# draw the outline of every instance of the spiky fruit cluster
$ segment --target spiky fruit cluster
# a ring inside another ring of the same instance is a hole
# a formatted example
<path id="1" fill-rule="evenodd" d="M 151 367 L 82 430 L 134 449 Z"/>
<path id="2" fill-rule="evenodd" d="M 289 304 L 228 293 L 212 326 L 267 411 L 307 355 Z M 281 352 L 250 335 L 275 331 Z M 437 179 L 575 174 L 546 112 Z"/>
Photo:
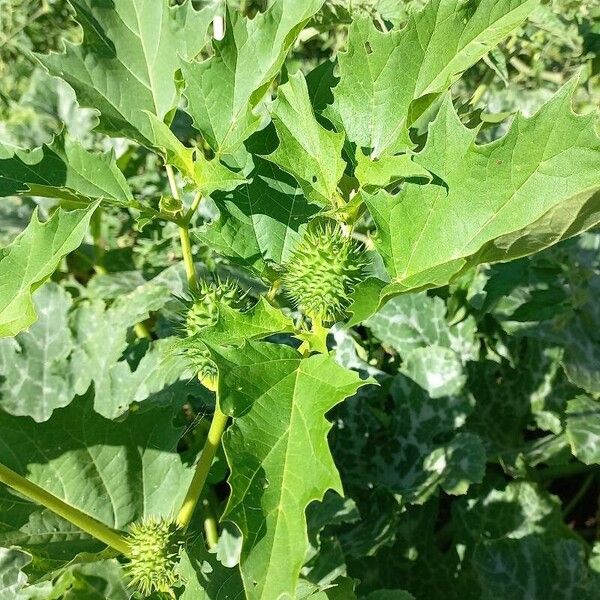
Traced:
<path id="1" fill-rule="evenodd" d="M 308 231 L 286 264 L 282 280 L 286 293 L 292 302 L 309 317 L 324 322 L 332 322 L 342 316 L 350 301 L 350 295 L 356 286 L 364 277 L 365 269 L 369 262 L 362 244 L 344 235 L 339 226 L 327 224 Z"/>
<path id="2" fill-rule="evenodd" d="M 244 295 L 235 282 L 218 280 L 214 282 L 201 281 L 199 289 L 193 293 L 191 300 L 188 304 L 188 309 L 186 314 L 185 325 L 186 332 L 189 336 L 194 335 L 203 329 L 212 326 L 217 322 L 219 314 L 219 307 L 223 305 L 229 306 L 235 308 L 241 308 L 244 301 Z"/>
<path id="3" fill-rule="evenodd" d="M 142 595 L 147 596 L 155 592 L 173 594 L 173 588 L 178 581 L 177 568 L 179 562 L 180 552 L 183 544 L 181 531 L 173 521 L 165 519 L 150 518 L 144 521 L 131 525 L 127 539 L 130 547 L 129 562 L 126 568 L 130 579 L 130 585 L 136 588 Z"/>

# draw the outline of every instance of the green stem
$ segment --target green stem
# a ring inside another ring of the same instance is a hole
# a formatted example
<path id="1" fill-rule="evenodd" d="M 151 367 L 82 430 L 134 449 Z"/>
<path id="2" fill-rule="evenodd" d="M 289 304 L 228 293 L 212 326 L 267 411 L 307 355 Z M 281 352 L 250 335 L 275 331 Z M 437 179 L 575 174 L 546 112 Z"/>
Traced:
<path id="1" fill-rule="evenodd" d="M 191 242 L 189 232 L 189 221 L 184 220 L 178 223 L 179 233 L 188 284 L 190 290 L 194 290 L 198 288 L 198 283 L 191 247 Z M 166 164 L 165 167 L 169 184 L 173 198 L 180 200 L 179 191 L 175 179 L 174 173 L 171 165 Z"/>
<path id="2" fill-rule="evenodd" d="M 569 502 L 563 511 L 563 518 L 567 518 L 585 495 L 593 483 L 596 477 L 596 473 L 592 472 L 588 476 L 584 481 L 582 485 L 573 498 Z"/>
<path id="3" fill-rule="evenodd" d="M 194 475 L 181 508 L 177 517 L 177 523 L 184 531 L 188 527 L 203 490 L 207 477 L 227 423 L 228 417 L 220 409 L 217 401 L 205 444 L 199 458 Z"/>
<path id="4" fill-rule="evenodd" d="M 202 193 L 198 192 L 195 197 L 189 209 L 184 218 L 184 222 L 189 225 L 193 216 L 197 210 L 201 202 L 202 198 Z"/>
<path id="5" fill-rule="evenodd" d="M 29 499 L 45 507 L 97 539 L 125 555 L 129 553 L 129 545 L 122 534 L 76 508 L 66 503 L 37 485 L 21 476 L 4 465 L 0 464 L 0 481 Z"/>
<path id="6" fill-rule="evenodd" d="M 550 481 L 559 478 L 567 478 L 590 470 L 590 466 L 584 464 L 579 462 L 573 462 L 563 465 L 553 465 L 539 471 L 531 471 L 537 481 L 542 482 Z"/>
<path id="7" fill-rule="evenodd" d="M 218 532 L 216 512 L 213 505 L 214 503 L 214 492 L 208 496 L 210 497 L 204 499 L 202 505 L 204 517 L 204 529 L 206 541 L 209 550 L 214 548 L 217 544 L 219 535 Z"/>

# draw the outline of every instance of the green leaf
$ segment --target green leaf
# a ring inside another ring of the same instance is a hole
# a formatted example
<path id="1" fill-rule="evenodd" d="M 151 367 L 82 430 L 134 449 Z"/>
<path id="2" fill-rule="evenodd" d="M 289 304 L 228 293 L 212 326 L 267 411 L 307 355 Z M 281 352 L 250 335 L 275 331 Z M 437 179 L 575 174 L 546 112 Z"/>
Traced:
<path id="1" fill-rule="evenodd" d="M 0 600 L 12 600 L 17 597 L 19 590 L 27 583 L 27 577 L 23 572 L 23 568 L 27 566 L 32 560 L 31 555 L 17 548 L 0 548 Z"/>
<path id="2" fill-rule="evenodd" d="M 86 232 L 90 219 L 98 204 L 93 204 L 86 208 L 67 212 L 59 207 L 45 223 L 39 222 L 37 209 L 33 213 L 31 221 L 25 231 L 14 240 L 12 244 L 0 252 L 0 319 L 0 337 L 15 335 L 36 321 L 36 316 L 31 295 L 54 272 L 62 258 L 80 245 Z"/>
<path id="3" fill-rule="evenodd" d="M 127 347 L 127 330 L 148 317 L 150 311 L 161 309 L 170 297 L 169 290 L 165 287 L 149 283 L 128 294 L 119 297 L 108 309 L 101 300 L 83 301 L 72 316 L 75 343 L 71 359 L 74 369 L 74 389 L 77 394 L 84 394 L 93 381 L 95 396 L 94 409 L 106 418 L 116 418 L 126 412 L 131 403 L 145 400 L 151 393 L 161 391 L 164 386 L 178 379 L 184 369 L 173 371 L 161 364 L 169 343 L 155 343 L 144 356 L 134 372 L 122 355 Z"/>
<path id="4" fill-rule="evenodd" d="M 208 552 L 204 546 L 204 542 L 201 538 L 183 553 L 179 567 L 181 576 L 185 583 L 185 588 L 179 599 L 184 600 L 244 600 L 244 594 L 242 582 L 238 568 L 227 568 L 217 561 L 215 555 Z"/>
<path id="5" fill-rule="evenodd" d="M 376 187 L 385 187 L 398 182 L 402 179 L 413 178 L 420 178 L 425 180 L 431 183 L 432 177 L 429 171 L 413 161 L 411 154 L 404 154 L 389 156 L 383 156 L 375 160 L 364 154 L 360 148 L 357 148 L 355 156 L 356 160 L 355 175 L 358 180 L 361 187 L 367 190 Z"/>
<path id="6" fill-rule="evenodd" d="M 419 114 L 438 95 L 447 89 L 463 72 L 489 52 L 499 42 L 522 23 L 537 4 L 537 0 L 482 0 L 476 4 L 459 0 L 431 0 L 421 12 L 413 13 L 404 30 L 381 33 L 370 18 L 357 19 L 349 28 L 348 51 L 339 55 L 340 81 L 334 92 L 335 98 L 334 110 L 340 117 L 349 140 L 361 147 L 372 148 L 373 158 L 392 153 L 412 145 L 408 135 L 408 129 Z M 420 103 L 413 107 L 413 102 L 420 99 Z"/>
<path id="7" fill-rule="evenodd" d="M 470 483 L 482 481 L 485 463 L 485 450 L 478 436 L 460 430 L 473 407 L 473 399 L 465 393 L 432 399 L 419 385 L 400 373 L 394 380 L 390 390 L 391 399 L 385 393 L 366 398 L 357 397 L 341 406 L 336 415 L 335 455 L 347 489 L 354 490 L 357 485 L 360 490 L 366 486 L 386 486 L 406 503 L 424 503 L 440 487 L 453 494 L 465 493 Z"/>
<path id="8" fill-rule="evenodd" d="M 544 600 L 550 598 L 558 600 L 570 600 L 574 598 L 585 600 L 591 600 L 597 596 L 597 583 L 586 565 L 584 548 L 578 541 L 546 535 L 533 535 L 518 540 L 504 539 L 483 543 L 477 546 L 473 562 L 483 592 L 481 596 L 481 600 L 494 600 L 501 598 L 525 597 L 531 600 Z"/>
<path id="9" fill-rule="evenodd" d="M 134 204 L 133 198 L 124 176 L 116 165 L 113 153 L 100 154 L 87 151 L 77 142 L 65 137 L 56 137 L 52 143 L 29 151 L 0 143 L 0 196 L 23 194 L 63 199 L 86 205 L 97 200 L 102 200 L 118 206 L 129 206 Z"/>
<path id="10" fill-rule="evenodd" d="M 176 449 L 182 429 L 172 426 L 173 407 L 140 411 L 117 423 L 103 418 L 92 409 L 91 398 L 85 397 L 71 403 L 68 407 L 56 410 L 49 421 L 39 424 L 29 419 L 0 413 L 0 462 L 74 506 L 112 527 L 123 528 L 137 519 L 150 516 L 172 516 L 178 510 L 192 473 L 190 467 L 184 465 Z M 80 551 L 93 551 L 103 547 L 81 532 L 47 510 L 16 496 L 2 487 L 0 494 L 0 546 L 20 545 L 55 567 L 70 560 Z"/>
<path id="11" fill-rule="evenodd" d="M 219 306 L 219 317 L 217 322 L 212 326 L 202 330 L 198 335 L 199 339 L 210 345 L 221 346 L 229 345 L 240 346 L 246 341 L 264 338 L 276 333 L 290 333 L 295 331 L 294 323 L 290 317 L 283 314 L 281 310 L 274 307 L 262 296 L 253 307 L 247 311 L 241 312 L 225 305 Z"/>
<path id="12" fill-rule="evenodd" d="M 218 190 L 222 192 L 230 191 L 247 181 L 243 175 L 232 171 L 224 165 L 216 158 L 208 160 L 201 151 L 195 148 L 188 148 L 184 146 L 170 129 L 170 128 L 151 114 L 147 114 L 153 131 L 155 146 L 163 152 L 167 162 L 178 168 L 183 175 L 193 182 L 197 191 L 204 196 L 208 196 Z"/>
<path id="13" fill-rule="evenodd" d="M 341 492 L 341 482 L 329 451 L 326 438 L 330 425 L 325 418 L 325 413 L 365 384 L 356 374 L 342 368 L 327 355 L 315 355 L 305 359 L 291 347 L 251 341 L 241 349 L 221 349 L 213 351 L 213 357 L 219 368 L 220 400 L 223 410 L 234 416 L 234 423 L 224 436 L 224 447 L 232 471 L 229 481 L 232 492 L 223 518 L 235 523 L 244 537 L 240 566 L 247 597 L 251 599 L 294 596 L 297 581 L 308 547 L 305 511 L 311 501 L 321 499 L 328 488 Z"/>
<path id="14" fill-rule="evenodd" d="M 392 299 L 377 313 L 367 320 L 366 324 L 383 343 L 397 350 L 403 360 L 402 371 L 427 390 L 431 397 L 436 398 L 458 393 L 464 385 L 466 378 L 463 367 L 465 362 L 478 359 L 478 345 L 475 338 L 476 326 L 474 319 L 470 317 L 459 323 L 450 327 L 445 320 L 446 306 L 440 298 L 428 297 L 426 293 L 399 296 Z"/>
<path id="15" fill-rule="evenodd" d="M 600 464 L 600 402 L 585 396 L 580 396 L 568 402 L 567 411 L 566 431 L 573 454 L 580 460 L 586 464 Z"/>
<path id="16" fill-rule="evenodd" d="M 250 183 L 241 186 L 229 193 L 215 193 L 212 197 L 220 211 L 220 217 L 205 229 L 195 233 L 200 240 L 231 260 L 261 275 L 265 273 L 268 263 L 281 264 L 289 257 L 294 247 L 302 237 L 303 233 L 310 218 L 319 211 L 319 206 L 308 203 L 295 180 L 273 164 L 259 158 L 255 158 L 255 166 Z"/>
<path id="17" fill-rule="evenodd" d="M 594 130 L 594 115 L 578 116 L 571 111 L 571 98 L 577 80 L 572 80 L 531 118 L 517 116 L 510 130 L 503 138 L 482 146 L 475 145 L 476 131 L 462 126 L 448 96 L 430 129 L 426 147 L 413 159 L 443 181 L 443 185 L 426 185 L 406 184 L 400 193 L 393 196 L 384 191 L 364 197 L 378 229 L 376 245 L 393 280 L 382 296 L 413 290 L 444 285 L 465 270 L 481 262 L 507 261 L 538 251 L 589 228 L 600 220 L 599 196 L 600 140 Z"/>
<path id="18" fill-rule="evenodd" d="M 73 338 L 68 325 L 68 313 L 72 303 L 70 296 L 61 287 L 54 283 L 48 283 L 34 294 L 34 306 L 40 317 L 27 331 L 19 334 L 15 340 L 9 339 L 0 340 L 0 371 L 4 379 L 0 385 L 0 408 L 15 416 L 29 416 L 39 423 L 48 420 L 55 409 L 68 405 L 74 397 L 71 369 L 67 359 L 73 348 Z"/>
<path id="19" fill-rule="evenodd" d="M 213 42 L 214 56 L 202 62 L 182 62 L 181 68 L 186 82 L 184 94 L 188 101 L 188 112 L 192 116 L 195 125 L 218 155 L 233 154 L 251 134 L 260 127 L 261 118 L 254 112 L 277 75 L 290 48 L 307 21 L 323 5 L 323 0 L 306 0 L 302 2 L 288 2 L 284 0 L 273 0 L 266 11 L 258 14 L 251 20 L 228 8 L 224 40 Z"/>
<path id="20" fill-rule="evenodd" d="M 341 156 L 341 152 L 344 142 L 344 136 L 327 130 L 319 124 L 315 118 L 309 97 L 306 82 L 302 73 L 290 76 L 288 83 L 278 88 L 278 95 L 272 110 L 272 116 L 280 142 L 276 150 L 266 158 L 294 176 L 298 182 L 309 201 L 326 206 L 335 205 L 334 197 L 338 183 L 345 169 L 345 163 Z"/>
<path id="21" fill-rule="evenodd" d="M 99 110 L 98 129 L 109 136 L 130 138 L 148 146 L 153 146 L 152 129 L 144 111 L 148 111 L 162 121 L 177 104 L 179 92 L 175 79 L 181 57 L 194 58 L 205 44 L 207 29 L 218 7 L 217 3 L 211 3 L 199 11 L 194 10 L 191 1 L 176 7 L 170 7 L 168 0 L 120 0 L 116 2 L 97 2 L 93 0 L 71 0 L 83 30 L 83 42 L 78 45 L 65 43 L 65 54 L 37 55 L 38 60 L 53 74 L 67 81 L 75 90 L 79 105 Z"/>

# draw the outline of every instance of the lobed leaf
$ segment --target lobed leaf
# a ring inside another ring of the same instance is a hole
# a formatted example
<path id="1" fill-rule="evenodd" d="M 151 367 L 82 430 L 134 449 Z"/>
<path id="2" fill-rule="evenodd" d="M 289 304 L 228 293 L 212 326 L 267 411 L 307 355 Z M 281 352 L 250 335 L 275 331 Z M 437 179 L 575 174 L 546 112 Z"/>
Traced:
<path id="1" fill-rule="evenodd" d="M 120 0 L 116 2 L 97 2 L 93 0 L 70 0 L 83 31 L 83 42 L 78 45 L 66 43 L 64 54 L 37 55 L 37 59 L 53 74 L 67 81 L 75 91 L 79 105 L 99 110 L 99 131 L 113 137 L 128 137 L 146 146 L 153 146 L 152 129 L 144 111 L 148 111 L 163 121 L 177 105 L 179 91 L 175 79 L 181 57 L 194 58 L 205 45 L 207 29 L 218 7 L 217 3 L 210 3 L 197 12 L 190 1 L 172 8 L 168 0 Z"/>
<path id="2" fill-rule="evenodd" d="M 15 335 L 35 322 L 36 316 L 31 294 L 50 277 L 64 256 L 78 247 L 82 242 L 92 215 L 98 204 L 94 203 L 85 208 L 67 212 L 59 207 L 45 223 L 39 222 L 37 208 L 33 214 L 29 226 L 11 244 L 0 253 L 0 337 Z"/>
<path id="3" fill-rule="evenodd" d="M 223 519 L 235 522 L 244 537 L 240 565 L 247 599 L 294 597 L 297 581 L 308 546 L 305 511 L 310 502 L 321 498 L 328 488 L 341 492 L 341 483 L 327 444 L 326 436 L 330 426 L 324 414 L 367 382 L 338 365 L 329 356 L 315 355 L 305 359 L 291 347 L 261 342 L 250 342 L 239 349 L 213 349 L 213 358 L 219 367 L 219 396 L 222 409 L 234 417 L 234 421 L 224 438 L 224 447 L 231 469 L 230 485 L 232 490 Z"/>
<path id="4" fill-rule="evenodd" d="M 284 0 L 273 0 L 265 12 L 257 15 L 251 20 L 228 8 L 226 15 L 225 38 L 214 42 L 214 56 L 202 62 L 182 62 L 181 68 L 186 82 L 184 94 L 188 101 L 188 111 L 199 130 L 218 156 L 234 153 L 251 134 L 258 130 L 261 120 L 255 111 L 279 71 L 290 48 L 307 21 L 323 5 L 323 0 L 306 0 L 302 2 L 288 2 Z"/>
<path id="5" fill-rule="evenodd" d="M 537 4 L 537 0 L 484 0 L 474 3 L 457 0 L 430 0 L 421 12 L 413 13 L 404 29 L 387 33 L 380 32 L 370 18 L 357 19 L 349 27 L 348 51 L 339 55 L 340 83 L 334 90 L 333 123 L 340 119 L 349 140 L 358 146 L 372 149 L 372 159 L 413 146 L 408 135 L 408 129 L 422 110 L 438 95 L 446 90 L 467 69 L 484 56 L 505 37 L 522 23 Z M 413 108 L 415 100 L 421 101 Z"/>

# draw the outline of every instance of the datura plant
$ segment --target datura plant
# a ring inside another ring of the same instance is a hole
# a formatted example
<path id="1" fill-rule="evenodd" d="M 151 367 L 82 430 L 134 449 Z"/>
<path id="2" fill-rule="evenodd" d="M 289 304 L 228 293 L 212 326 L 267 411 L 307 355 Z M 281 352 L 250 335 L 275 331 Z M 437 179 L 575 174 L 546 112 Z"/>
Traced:
<path id="1" fill-rule="evenodd" d="M 59 51 L 28 53 L 43 80 L 75 95 L 61 132 L 37 148 L 0 140 L 0 196 L 29 220 L 0 253 L 0 599 L 75 598 L 285 599 L 598 598 L 600 570 L 595 534 L 564 524 L 596 480 L 600 453 L 600 319 L 595 301 L 599 286 L 600 148 L 596 112 L 575 113 L 572 97 L 591 75 L 583 70 L 530 115 L 489 115 L 477 99 L 459 98 L 454 84 L 475 65 L 480 74 L 491 53 L 540 9 L 538 0 L 434 0 L 414 4 L 397 23 L 374 1 L 366 11 L 344 7 L 344 47 L 319 64 L 302 59 L 314 36 L 327 36 L 322 0 L 272 0 L 263 3 L 150 0 L 69 0 L 79 32 L 70 31 Z M 564 489 L 551 483 L 566 473 L 583 484 L 559 507 Z"/>

